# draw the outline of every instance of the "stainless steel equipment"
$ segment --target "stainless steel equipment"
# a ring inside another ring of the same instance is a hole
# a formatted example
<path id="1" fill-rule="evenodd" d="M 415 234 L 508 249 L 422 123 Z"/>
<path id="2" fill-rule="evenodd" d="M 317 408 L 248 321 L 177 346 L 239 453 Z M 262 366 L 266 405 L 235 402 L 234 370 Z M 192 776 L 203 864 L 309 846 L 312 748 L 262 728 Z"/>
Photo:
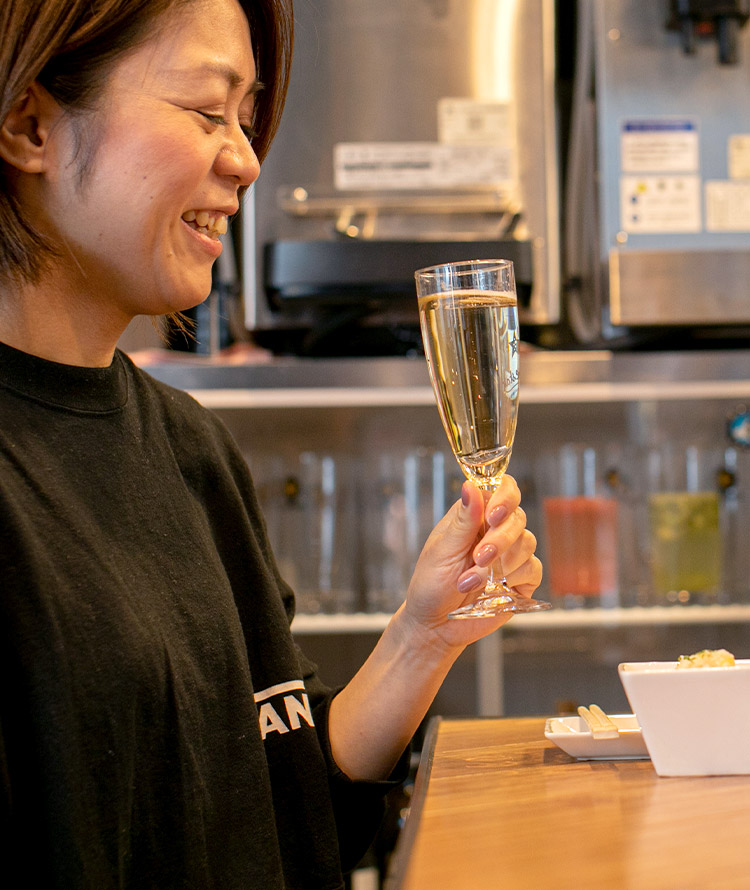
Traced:
<path id="1" fill-rule="evenodd" d="M 555 102 L 554 1 L 544 0 L 296 0 L 295 11 L 296 42 L 290 90 L 282 126 L 260 178 L 247 197 L 242 216 L 243 284 L 246 326 L 263 342 L 284 343 L 284 333 L 356 320 L 363 325 L 417 324 L 413 270 L 451 260 L 501 256 L 515 260 L 523 322 L 552 324 L 559 319 L 559 220 Z"/>
<path id="2" fill-rule="evenodd" d="M 581 339 L 595 339 L 601 332 L 615 334 L 614 325 L 635 328 L 731 326 L 750 323 L 750 28 L 745 28 L 747 3 L 625 0 L 579 0 L 578 79 L 572 119 L 565 210 L 565 263 L 569 279 L 581 289 L 570 294 L 570 313 Z"/>

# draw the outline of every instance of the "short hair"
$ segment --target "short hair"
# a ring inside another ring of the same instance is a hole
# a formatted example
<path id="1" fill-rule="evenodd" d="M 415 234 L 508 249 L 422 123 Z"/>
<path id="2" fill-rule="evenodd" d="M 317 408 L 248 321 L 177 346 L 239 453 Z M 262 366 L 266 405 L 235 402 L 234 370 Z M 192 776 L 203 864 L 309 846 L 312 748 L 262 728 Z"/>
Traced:
<path id="1" fill-rule="evenodd" d="M 148 40 L 164 14 L 197 0 L 2 0 L 0 7 L 0 124 L 32 82 L 38 80 L 59 104 L 74 115 L 94 107 L 114 64 L 127 52 Z M 256 95 L 253 148 L 261 163 L 265 157 L 279 125 L 288 85 L 293 41 L 292 0 L 238 0 L 249 22 L 257 75 L 264 88 Z M 37 282 L 47 259 L 55 254 L 55 249 L 31 223 L 8 186 L 6 165 L 0 161 L 0 281 Z"/>

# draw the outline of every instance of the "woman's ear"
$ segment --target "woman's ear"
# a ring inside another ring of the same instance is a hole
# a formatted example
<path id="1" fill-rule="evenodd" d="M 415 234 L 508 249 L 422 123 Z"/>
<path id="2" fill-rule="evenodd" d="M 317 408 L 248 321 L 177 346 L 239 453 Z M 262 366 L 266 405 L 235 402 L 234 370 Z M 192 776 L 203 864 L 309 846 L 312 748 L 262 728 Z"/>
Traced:
<path id="1" fill-rule="evenodd" d="M 28 173 L 40 173 L 44 171 L 44 157 L 50 131 L 61 113 L 61 108 L 45 88 L 35 81 L 28 88 L 16 102 L 0 127 L 0 158 L 20 171 Z"/>

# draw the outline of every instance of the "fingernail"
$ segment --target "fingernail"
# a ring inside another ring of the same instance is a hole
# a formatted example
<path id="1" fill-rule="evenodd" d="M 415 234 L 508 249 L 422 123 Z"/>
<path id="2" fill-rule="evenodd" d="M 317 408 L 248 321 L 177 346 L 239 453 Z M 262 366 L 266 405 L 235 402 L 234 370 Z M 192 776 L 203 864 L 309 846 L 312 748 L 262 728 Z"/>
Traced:
<path id="1" fill-rule="evenodd" d="M 458 581 L 457 588 L 461 593 L 467 593 L 479 585 L 480 579 L 478 575 L 473 573 Z"/>
<path id="2" fill-rule="evenodd" d="M 483 567 L 491 563 L 497 557 L 497 547 L 491 544 L 487 544 L 480 548 L 475 557 L 475 561 L 478 565 Z"/>
<path id="3" fill-rule="evenodd" d="M 470 493 L 468 487 L 468 482 L 464 482 L 462 486 L 461 496 L 462 506 L 467 507 L 470 501 Z"/>
<path id="4" fill-rule="evenodd" d="M 501 505 L 493 508 L 489 513 L 487 517 L 490 526 L 495 527 L 502 523 L 508 514 L 508 509 L 504 506 Z"/>

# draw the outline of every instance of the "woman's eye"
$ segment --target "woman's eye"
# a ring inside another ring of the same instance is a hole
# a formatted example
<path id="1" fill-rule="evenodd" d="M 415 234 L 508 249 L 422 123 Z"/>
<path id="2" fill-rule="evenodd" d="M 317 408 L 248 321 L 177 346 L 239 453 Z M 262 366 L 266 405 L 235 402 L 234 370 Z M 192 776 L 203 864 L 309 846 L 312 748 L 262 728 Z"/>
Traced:
<path id="1" fill-rule="evenodd" d="M 223 126 L 227 124 L 226 118 L 223 115 L 207 113 L 199 110 L 199 114 L 213 125 L 216 126 Z M 251 142 L 258 135 L 256 130 L 250 125 L 239 124 L 240 128 L 248 142 Z"/>
<path id="2" fill-rule="evenodd" d="M 221 115 L 212 114 L 200 111 L 198 113 L 207 120 L 211 123 L 217 126 L 220 125 L 224 125 L 226 122 L 225 118 Z"/>

